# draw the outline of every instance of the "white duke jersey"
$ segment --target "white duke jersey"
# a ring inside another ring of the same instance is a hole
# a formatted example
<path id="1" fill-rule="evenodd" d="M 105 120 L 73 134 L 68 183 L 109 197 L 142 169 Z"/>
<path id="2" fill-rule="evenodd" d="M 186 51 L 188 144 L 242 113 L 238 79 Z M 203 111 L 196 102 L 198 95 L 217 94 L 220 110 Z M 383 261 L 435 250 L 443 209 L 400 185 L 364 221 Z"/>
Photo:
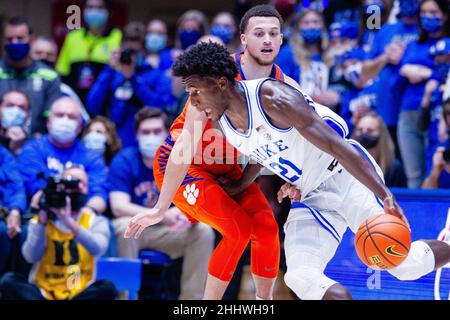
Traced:
<path id="1" fill-rule="evenodd" d="M 264 78 L 255 80 L 239 81 L 245 93 L 248 113 L 248 131 L 244 133 L 235 129 L 225 114 L 218 120 L 226 139 L 241 153 L 256 161 L 288 182 L 294 185 L 302 191 L 301 195 L 303 200 L 307 194 L 315 189 L 324 181 L 343 168 L 331 155 L 324 152 L 303 137 L 294 127 L 286 128 L 279 128 L 271 124 L 263 109 L 260 99 L 260 89 L 265 80 L 277 81 L 270 78 Z M 302 94 L 309 105 L 324 121 L 344 138 L 348 136 L 348 129 L 344 120 L 327 107 L 314 102 L 308 95 L 291 86 Z"/>

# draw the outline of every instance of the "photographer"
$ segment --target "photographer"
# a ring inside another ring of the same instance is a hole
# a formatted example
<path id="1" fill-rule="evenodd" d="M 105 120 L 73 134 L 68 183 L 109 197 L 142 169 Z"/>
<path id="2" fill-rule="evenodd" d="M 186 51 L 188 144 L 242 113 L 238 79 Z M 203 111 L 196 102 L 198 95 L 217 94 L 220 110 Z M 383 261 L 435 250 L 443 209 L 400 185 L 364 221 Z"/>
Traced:
<path id="1" fill-rule="evenodd" d="M 65 299 L 82 300 L 113 300 L 116 296 L 116 289 L 112 283 L 104 280 L 95 281 L 96 270 L 96 260 L 106 251 L 110 237 L 109 227 L 106 218 L 96 215 L 89 211 L 82 210 L 88 194 L 88 177 L 85 171 L 80 168 L 73 167 L 65 170 L 61 178 L 55 177 L 47 179 L 47 187 L 33 198 L 31 206 L 37 214 L 30 222 L 27 238 L 22 248 L 22 252 L 26 260 L 34 265 L 28 282 L 24 276 L 16 273 L 6 273 L 0 281 L 0 291 L 4 299 L 25 300 L 61 300 Z"/>
<path id="2" fill-rule="evenodd" d="M 21 234 L 21 214 L 26 208 L 26 197 L 25 190 L 15 158 L 7 149 L 0 145 L 0 275 L 4 272 L 11 252 L 12 240 Z"/>
<path id="3" fill-rule="evenodd" d="M 143 45 L 135 39 L 125 37 L 122 46 L 121 51 L 113 54 L 110 60 L 109 66 L 106 66 L 97 79 L 91 89 L 86 102 L 87 109 L 91 116 L 103 115 L 108 117 L 115 123 L 117 131 L 122 142 L 123 147 L 137 145 L 134 132 L 133 123 L 134 116 L 142 107 L 147 106 L 156 107 L 164 111 L 167 107 L 176 101 L 171 91 L 171 81 L 162 71 L 154 69 L 144 61 L 138 58 L 140 52 L 138 48 Z"/>
<path id="4" fill-rule="evenodd" d="M 82 129 L 81 105 L 76 101 L 68 97 L 64 97 L 57 100 L 52 104 L 49 117 L 47 121 L 48 134 L 27 142 L 18 158 L 21 172 L 27 192 L 30 197 L 35 195 L 37 191 L 43 188 L 45 184 L 43 179 L 38 176 L 46 177 L 62 173 L 67 167 L 75 165 L 84 167 L 89 177 L 90 190 L 88 201 L 86 205 L 98 213 L 102 213 L 106 208 L 107 195 L 105 187 L 106 175 L 106 170 L 105 163 L 101 154 L 97 151 L 87 149 L 83 142 L 77 138 Z"/>
<path id="5" fill-rule="evenodd" d="M 434 153 L 432 161 L 432 168 L 430 173 L 423 183 L 422 188 L 425 189 L 434 189 L 439 188 L 450 189 L 450 136 L 449 132 L 450 128 L 450 97 L 444 102 L 443 111 L 443 119 L 445 124 L 445 128 L 447 132 L 447 141 L 443 146 L 439 146 Z"/>

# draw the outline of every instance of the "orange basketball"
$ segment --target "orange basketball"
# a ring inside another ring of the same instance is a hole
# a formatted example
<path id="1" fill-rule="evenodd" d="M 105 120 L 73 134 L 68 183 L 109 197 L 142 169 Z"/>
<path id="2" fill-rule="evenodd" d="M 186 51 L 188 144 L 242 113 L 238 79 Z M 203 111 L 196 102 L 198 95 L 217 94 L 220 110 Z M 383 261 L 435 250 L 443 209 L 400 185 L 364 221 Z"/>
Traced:
<path id="1" fill-rule="evenodd" d="M 395 216 L 387 214 L 382 214 L 367 219 L 362 223 L 355 236 L 355 245 L 358 256 L 364 264 L 374 269 L 382 270 L 394 268 L 400 264 L 407 256 L 409 252 L 411 243 L 411 234 L 409 229 L 403 221 Z"/>

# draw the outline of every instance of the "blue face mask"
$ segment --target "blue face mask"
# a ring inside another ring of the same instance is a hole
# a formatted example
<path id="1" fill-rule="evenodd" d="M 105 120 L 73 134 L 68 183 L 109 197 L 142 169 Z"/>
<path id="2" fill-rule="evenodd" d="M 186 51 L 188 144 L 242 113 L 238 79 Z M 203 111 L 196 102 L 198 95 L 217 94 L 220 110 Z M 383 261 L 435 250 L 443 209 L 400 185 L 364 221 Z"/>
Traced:
<path id="1" fill-rule="evenodd" d="M 106 23 L 108 19 L 108 15 L 109 15 L 108 11 L 104 9 L 91 8 L 89 9 L 85 9 L 84 12 L 84 20 L 89 27 L 94 28 L 103 27 Z"/>
<path id="2" fill-rule="evenodd" d="M 227 45 L 231 42 L 233 35 L 232 29 L 230 27 L 222 25 L 213 25 L 210 30 L 210 34 L 218 37 Z"/>
<path id="3" fill-rule="evenodd" d="M 450 69 L 450 63 L 438 63 L 440 64 L 436 64 L 434 69 L 435 71 L 439 76 L 441 80 L 441 81 L 445 81 Z"/>
<path id="4" fill-rule="evenodd" d="M 420 16 L 422 28 L 428 33 L 435 33 L 439 31 L 442 27 L 442 21 L 440 18 L 436 17 L 428 17 Z"/>
<path id="5" fill-rule="evenodd" d="M 29 53 L 30 49 L 30 44 L 27 42 L 21 42 L 19 43 L 14 43 L 6 44 L 5 46 L 5 50 L 9 58 L 14 61 L 19 61 L 27 57 Z"/>
<path id="6" fill-rule="evenodd" d="M 167 39 L 165 36 L 158 33 L 150 33 L 146 35 L 145 42 L 145 46 L 147 50 L 151 53 L 157 53 L 161 51 L 166 47 L 167 43 Z"/>
<path id="7" fill-rule="evenodd" d="M 179 34 L 179 38 L 181 43 L 182 49 L 184 50 L 190 46 L 195 44 L 202 35 L 203 34 L 199 31 L 195 30 L 181 30 Z"/>
<path id="8" fill-rule="evenodd" d="M 420 9 L 419 1 L 417 0 L 400 0 L 399 8 L 400 16 L 403 17 L 415 17 L 419 15 Z"/>
<path id="9" fill-rule="evenodd" d="M 26 112 L 21 109 L 21 108 L 17 106 L 12 106 L 14 107 L 3 107 L 1 110 L 1 126 L 6 129 L 8 128 L 15 127 L 23 127 L 25 123 L 27 116 Z"/>
<path id="10" fill-rule="evenodd" d="M 322 38 L 322 29 L 317 29 L 319 28 L 315 29 L 309 29 L 301 30 L 300 32 L 301 36 L 305 42 L 306 43 L 310 43 L 308 44 L 320 42 Z"/>

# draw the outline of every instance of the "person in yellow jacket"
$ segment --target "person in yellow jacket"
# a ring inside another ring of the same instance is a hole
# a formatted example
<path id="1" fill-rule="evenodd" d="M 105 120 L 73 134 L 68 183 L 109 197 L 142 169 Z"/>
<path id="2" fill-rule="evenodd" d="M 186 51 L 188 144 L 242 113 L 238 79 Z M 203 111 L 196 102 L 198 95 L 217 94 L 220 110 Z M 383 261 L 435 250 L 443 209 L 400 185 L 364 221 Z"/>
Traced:
<path id="1" fill-rule="evenodd" d="M 84 102 L 90 88 L 95 81 L 98 75 L 108 63 L 113 52 L 120 48 L 122 37 L 122 32 L 118 29 L 109 27 L 108 22 L 111 11 L 111 1 L 107 0 L 88 0 L 84 1 L 83 17 L 86 27 L 74 30 L 68 33 L 65 39 L 55 68 L 64 80 L 64 82 L 74 89 L 83 102 Z"/>
<path id="2" fill-rule="evenodd" d="M 81 210 L 85 203 L 88 190 L 88 177 L 83 169 L 76 167 L 65 170 L 62 176 L 68 179 L 79 179 L 78 188 L 72 192 L 66 198 L 66 204 L 64 208 L 39 209 L 38 214 L 30 221 L 26 240 L 22 248 L 23 257 L 33 265 L 28 281 L 23 275 L 15 273 L 6 273 L 0 281 L 0 292 L 3 299 L 23 300 L 112 300 L 118 295 L 113 283 L 107 280 L 96 280 L 96 261 L 107 249 L 110 237 L 109 227 L 106 218 L 97 215 L 93 212 L 85 209 Z M 42 193 L 32 199 L 32 207 L 37 207 Z M 54 214 L 53 218 L 50 212 Z"/>

